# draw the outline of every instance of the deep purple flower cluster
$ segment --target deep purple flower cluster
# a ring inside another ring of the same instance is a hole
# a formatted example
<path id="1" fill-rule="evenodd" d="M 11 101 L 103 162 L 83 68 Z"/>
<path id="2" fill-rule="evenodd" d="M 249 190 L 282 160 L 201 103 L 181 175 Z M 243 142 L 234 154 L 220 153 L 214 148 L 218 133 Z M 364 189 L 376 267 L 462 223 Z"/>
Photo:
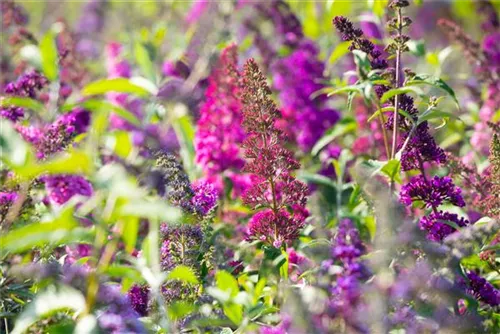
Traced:
<path id="1" fill-rule="evenodd" d="M 309 151 L 325 131 L 335 124 L 339 117 L 338 112 L 326 106 L 327 99 L 324 94 L 314 98 L 314 94 L 326 87 L 323 82 L 327 80 L 323 74 L 325 69 L 324 64 L 318 58 L 318 49 L 312 41 L 304 39 L 288 56 L 278 59 L 271 67 L 274 87 L 279 93 L 282 108 L 283 124 L 279 124 L 281 129 L 297 142 L 302 151 Z"/>
<path id="2" fill-rule="evenodd" d="M 439 147 L 428 131 L 429 129 L 427 121 L 419 124 L 410 138 L 408 143 L 401 155 L 401 168 L 403 171 L 407 171 L 421 168 L 421 164 L 428 162 L 442 164 L 446 163 L 447 159 L 446 155 L 443 149 Z M 409 134 L 403 134 L 402 141 L 404 142 Z"/>
<path id="3" fill-rule="evenodd" d="M 47 85 L 48 81 L 44 76 L 39 73 L 35 71 L 31 71 L 26 73 L 22 75 L 14 82 L 7 84 L 4 90 L 5 94 L 12 96 L 21 97 L 28 97 L 33 99 L 37 97 L 37 92 L 43 88 Z M 11 120 L 16 121 L 24 116 L 24 109 L 21 107 L 17 107 L 12 106 L 8 107 L 0 107 L 0 116 Z"/>
<path id="4" fill-rule="evenodd" d="M 440 211 L 438 212 L 433 212 L 427 216 L 425 216 L 421 219 L 419 224 L 421 229 L 428 231 L 428 239 L 435 241 L 442 241 L 446 237 L 456 231 L 455 227 L 452 227 L 448 222 L 452 223 L 459 227 L 464 227 L 469 225 L 469 221 L 466 219 L 455 214 L 447 212 Z"/>
<path id="5" fill-rule="evenodd" d="M 445 202 L 461 207 L 465 206 L 465 203 L 462 197 L 460 188 L 454 185 L 450 177 L 444 177 L 434 176 L 432 179 L 428 180 L 422 175 L 418 175 L 418 176 L 411 178 L 409 182 L 401 187 L 400 196 L 401 202 L 406 205 L 410 205 L 415 201 L 422 201 L 424 205 L 429 208 L 436 208 Z"/>
<path id="6" fill-rule="evenodd" d="M 127 294 L 132 307 L 140 316 L 146 316 L 148 312 L 149 306 L 149 298 L 150 290 L 148 286 L 134 284 Z"/>
<path id="7" fill-rule="evenodd" d="M 66 149 L 76 136 L 87 131 L 87 129 L 90 123 L 90 114 L 88 111 L 78 108 L 77 108 L 72 111 L 61 116 L 52 123 L 43 127 L 16 125 L 16 129 L 26 141 L 32 144 L 36 150 L 37 156 L 40 160 L 46 158 L 55 153 Z"/>
<path id="8" fill-rule="evenodd" d="M 467 273 L 469 289 L 470 294 L 474 295 L 477 299 L 483 302 L 492 306 L 496 306 L 500 305 L 500 291 L 498 290 L 485 279 L 476 273 L 477 272 L 471 271 Z"/>
<path id="9" fill-rule="evenodd" d="M 70 200 L 73 196 L 78 195 L 87 196 L 91 196 L 93 192 L 92 186 L 84 177 L 76 175 L 48 175 L 50 176 L 45 176 L 41 179 L 45 182 L 45 184 L 48 194 L 50 201 L 56 204 L 61 205 L 65 203 Z"/>
<path id="10" fill-rule="evenodd" d="M 373 43 L 363 36 L 363 32 L 360 28 L 355 28 L 351 21 L 344 17 L 340 16 L 336 16 L 333 20 L 333 24 L 341 35 L 341 38 L 345 41 L 352 41 L 351 45 L 349 46 L 349 50 L 359 50 L 367 54 L 370 60 L 371 66 L 374 69 L 385 69 L 389 66 L 387 62 L 383 57 L 382 53 Z"/>

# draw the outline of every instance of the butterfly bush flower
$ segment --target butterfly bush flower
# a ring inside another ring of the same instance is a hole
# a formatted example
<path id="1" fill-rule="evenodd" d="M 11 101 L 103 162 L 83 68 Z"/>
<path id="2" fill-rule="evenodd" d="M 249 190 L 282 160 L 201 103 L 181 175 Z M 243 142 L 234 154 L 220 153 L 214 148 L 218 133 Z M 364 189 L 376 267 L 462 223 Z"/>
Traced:
<path id="1" fill-rule="evenodd" d="M 309 151 L 324 133 L 328 129 L 338 120 L 339 116 L 337 111 L 326 106 L 327 98 L 325 94 L 314 97 L 315 93 L 326 87 L 323 82 L 327 80 L 323 74 L 325 69 L 323 63 L 318 58 L 318 49 L 312 41 L 304 39 L 288 56 L 279 59 L 272 65 L 271 70 L 274 79 L 273 86 L 279 93 L 283 118 L 280 122 L 280 128 L 290 133 L 303 151 Z"/>
<path id="2" fill-rule="evenodd" d="M 25 126 L 18 124 L 14 125 L 16 129 L 25 140 L 33 145 L 36 150 L 37 158 L 42 159 L 46 158 L 55 153 L 66 149 L 71 143 L 76 136 L 87 131 L 90 121 L 90 112 L 80 108 L 75 108 L 74 110 L 59 117 L 52 123 L 42 127 L 30 126 Z"/>
<path id="3" fill-rule="evenodd" d="M 195 184 L 192 188 L 194 192 L 194 196 L 192 197 L 191 202 L 196 212 L 201 216 L 205 216 L 214 209 L 217 203 L 218 193 L 214 186 L 210 183 L 202 181 Z"/>
<path id="4" fill-rule="evenodd" d="M 320 92 L 325 86 L 326 78 L 324 74 L 325 69 L 324 62 L 319 59 L 319 50 L 315 42 L 304 37 L 303 28 L 298 18 L 286 2 L 273 0 L 267 3 L 261 2 L 250 2 L 258 17 L 247 18 L 245 26 L 248 30 L 254 33 L 255 44 L 263 59 L 263 63 L 273 77 L 273 88 L 277 91 L 281 106 L 282 118 L 278 120 L 278 126 L 288 137 L 290 141 L 297 143 L 300 149 L 305 152 L 309 151 L 326 130 L 333 126 L 339 118 L 339 112 L 329 107 L 326 95 Z M 260 20 L 272 23 L 274 32 L 272 46 L 264 37 L 258 25 Z M 285 56 L 279 56 L 279 48 L 286 48 L 290 52 Z"/>
<path id="5" fill-rule="evenodd" d="M 360 238 L 358 230 L 349 219 L 344 219 L 340 221 L 337 232 L 333 241 L 333 246 L 331 249 L 331 260 L 324 261 L 321 269 L 330 272 L 337 272 L 329 288 L 330 295 L 325 314 L 318 316 L 321 318 L 328 318 L 343 319 L 350 328 L 356 329 L 356 332 L 366 332 L 366 329 L 359 317 L 363 305 L 362 296 L 362 285 L 361 280 L 368 278 L 368 270 L 359 258 L 365 254 L 365 247 Z M 333 270 L 335 264 L 341 265 L 341 269 Z M 320 320 L 319 323 L 326 323 Z"/>
<path id="6" fill-rule="evenodd" d="M 500 305 L 500 291 L 494 287 L 485 279 L 477 274 L 475 271 L 471 271 L 467 273 L 469 290 L 468 290 L 470 294 L 474 295 L 478 300 L 487 304 L 491 306 L 496 306 Z"/>
<path id="7" fill-rule="evenodd" d="M 141 316 L 146 316 L 148 312 L 149 306 L 149 294 L 150 292 L 148 286 L 142 286 L 134 284 L 127 294 L 131 304 L 132 308 Z"/>
<path id="8" fill-rule="evenodd" d="M 459 227 L 464 227 L 469 225 L 469 221 L 464 218 L 452 213 L 440 211 L 438 212 L 433 212 L 427 216 L 424 217 L 420 220 L 419 225 L 422 229 L 428 231 L 428 239 L 435 241 L 442 241 L 446 237 L 451 234 L 455 232 L 455 228 L 451 226 L 446 222 L 451 222 L 455 224 Z"/>
<path id="9" fill-rule="evenodd" d="M 99 55 L 98 47 L 95 42 L 95 36 L 103 31 L 105 24 L 105 17 L 109 4 L 108 0 L 91 0 L 86 2 L 82 9 L 82 13 L 76 25 L 75 30 L 79 38 L 76 48 L 77 51 L 87 57 L 94 58 Z"/>
<path id="10" fill-rule="evenodd" d="M 451 178 L 435 176 L 430 180 L 426 180 L 423 174 L 410 179 L 410 182 L 402 186 L 400 193 L 401 202 L 407 205 L 411 205 L 415 201 L 422 201 L 427 208 L 437 207 L 446 202 L 447 202 L 460 207 L 466 206 L 461 194 L 461 189 L 453 184 Z"/>
<path id="11" fill-rule="evenodd" d="M 253 216 L 248 226 L 248 239 L 257 239 L 277 247 L 290 243 L 297 238 L 300 230 L 304 225 L 308 213 L 305 207 L 306 202 L 307 186 L 293 177 L 292 172 L 300 167 L 299 163 L 294 159 L 292 152 L 283 147 L 284 142 L 281 131 L 276 128 L 275 123 L 279 116 L 279 112 L 274 103 L 269 97 L 271 92 L 262 73 L 253 59 L 249 59 L 244 66 L 243 92 L 242 96 L 243 106 L 243 125 L 248 134 L 243 144 L 247 161 L 243 171 L 254 174 L 259 178 L 243 195 L 243 201 L 253 209 L 264 208 Z"/>
<path id="12" fill-rule="evenodd" d="M 218 64 L 209 78 L 209 85 L 205 93 L 206 99 L 200 110 L 200 117 L 197 124 L 197 130 L 195 137 L 196 160 L 202 167 L 206 177 L 214 177 L 230 169 L 238 171 L 243 167 L 244 161 L 239 146 L 243 141 L 245 134 L 241 126 L 241 110 L 242 106 L 240 101 L 241 87 L 240 74 L 237 67 L 237 48 L 234 44 L 227 47 L 222 51 Z"/>
<path id="13" fill-rule="evenodd" d="M 37 98 L 37 92 L 44 88 L 48 84 L 48 80 L 41 74 L 35 71 L 31 71 L 22 75 L 14 82 L 8 83 L 4 89 L 5 95 L 16 97 L 27 97 L 33 99 Z M 24 116 L 24 108 L 12 106 L 4 106 L 0 108 L 0 116 L 9 119 L 14 122 L 20 119 Z"/>
<path id="14" fill-rule="evenodd" d="M 73 196 L 78 195 L 86 196 L 88 197 L 92 195 L 93 191 L 92 186 L 84 177 L 77 175 L 50 175 L 42 178 L 45 183 L 46 188 L 50 201 L 56 204 L 61 205 L 65 203 L 70 200 Z"/>
<path id="15" fill-rule="evenodd" d="M 131 67 L 127 60 L 123 58 L 123 47 L 120 43 L 112 42 L 106 46 L 106 66 L 109 78 L 131 78 Z M 128 94 L 122 93 L 108 93 L 107 96 L 110 101 L 114 104 L 130 111 L 136 116 L 140 118 L 141 116 L 141 110 L 142 102 L 138 99 L 129 100 Z M 124 119 L 114 113 L 111 113 L 110 118 L 110 125 L 112 129 L 134 130 L 134 126 Z"/>

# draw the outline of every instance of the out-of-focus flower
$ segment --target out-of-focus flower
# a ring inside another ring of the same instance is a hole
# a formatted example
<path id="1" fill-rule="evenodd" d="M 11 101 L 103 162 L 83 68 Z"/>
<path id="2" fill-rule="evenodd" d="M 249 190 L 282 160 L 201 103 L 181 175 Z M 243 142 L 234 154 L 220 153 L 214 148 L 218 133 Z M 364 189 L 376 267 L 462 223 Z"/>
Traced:
<path id="1" fill-rule="evenodd" d="M 314 97 L 315 93 L 326 87 L 323 82 L 327 79 L 323 76 L 324 64 L 318 58 L 318 50 L 312 41 L 303 39 L 289 55 L 274 62 L 271 67 L 274 88 L 278 91 L 283 110 L 282 112 L 283 118 L 279 123 L 280 129 L 287 133 L 292 133 L 292 137 L 303 151 L 309 151 L 325 131 L 335 124 L 339 117 L 338 112 L 326 106 L 327 99 L 325 94 Z"/>
<path id="2" fill-rule="evenodd" d="M 45 183 L 49 198 L 52 202 L 56 204 L 61 205 L 65 203 L 70 200 L 73 196 L 78 195 L 87 196 L 91 196 L 93 192 L 92 186 L 84 177 L 76 175 L 51 175 L 45 176 L 42 179 Z"/>
<path id="3" fill-rule="evenodd" d="M 0 222 L 4 222 L 3 221 L 9 210 L 12 204 L 14 203 L 18 196 L 16 192 L 0 192 Z"/>
<path id="4" fill-rule="evenodd" d="M 132 307 L 140 316 L 146 316 L 148 312 L 149 307 L 148 302 L 149 304 L 149 287 L 145 286 L 146 285 L 141 286 L 141 285 L 134 284 L 127 293 Z"/>
<path id="5" fill-rule="evenodd" d="M 43 88 L 48 84 L 48 80 L 44 76 L 39 73 L 35 71 L 31 71 L 26 73 L 22 75 L 14 82 L 7 84 L 4 90 L 5 94 L 12 96 L 19 97 L 28 97 L 33 99 L 37 97 L 37 92 Z M 6 107 L 0 107 L 0 116 L 11 120 L 16 121 L 24 116 L 24 109 L 21 107 L 8 106 Z"/>
<path id="6" fill-rule="evenodd" d="M 191 199 L 194 195 L 189 179 L 182 165 L 173 154 L 162 152 L 155 153 L 155 165 L 153 168 L 151 175 L 151 186 L 155 188 L 160 195 L 165 197 L 171 204 L 178 206 L 191 212 Z"/>
<path id="7" fill-rule="evenodd" d="M 245 137 L 244 131 L 241 127 L 241 103 L 239 98 L 241 93 L 241 85 L 240 74 L 237 67 L 237 47 L 233 44 L 223 50 L 216 68 L 209 78 L 209 85 L 205 93 L 206 99 L 200 110 L 200 117 L 197 124 L 197 131 L 195 137 L 196 161 L 201 165 L 206 176 L 210 177 L 231 169 L 239 171 L 243 166 L 244 162 L 242 158 L 239 146 Z"/>
<path id="8" fill-rule="evenodd" d="M 76 49 L 80 53 L 87 57 L 93 58 L 97 57 L 99 53 L 98 46 L 95 41 L 97 35 L 103 31 L 105 24 L 105 15 L 109 4 L 107 0 L 90 0 L 82 7 L 82 13 L 77 23 L 75 30 L 79 38 Z"/>
<path id="9" fill-rule="evenodd" d="M 2 24 L 3 30 L 11 26 L 22 26 L 28 23 L 29 18 L 26 12 L 22 6 L 15 4 L 15 2 L 11 0 L 6 0 L 1 2 L 0 7 L 0 11 L 2 15 Z"/>
<path id="10" fill-rule="evenodd" d="M 90 256 L 92 251 L 92 246 L 89 244 L 78 244 L 76 245 L 66 246 L 65 249 L 67 255 L 65 258 L 65 264 L 70 265 L 71 265 L 78 261 L 79 259 Z"/>
<path id="11" fill-rule="evenodd" d="M 72 111 L 61 116 L 52 123 L 41 128 L 33 126 L 23 126 L 16 123 L 16 129 L 26 141 L 32 144 L 35 148 L 39 159 L 44 159 L 55 153 L 66 149 L 76 136 L 87 131 L 88 126 L 90 122 L 90 113 L 83 109 L 77 108 Z"/>

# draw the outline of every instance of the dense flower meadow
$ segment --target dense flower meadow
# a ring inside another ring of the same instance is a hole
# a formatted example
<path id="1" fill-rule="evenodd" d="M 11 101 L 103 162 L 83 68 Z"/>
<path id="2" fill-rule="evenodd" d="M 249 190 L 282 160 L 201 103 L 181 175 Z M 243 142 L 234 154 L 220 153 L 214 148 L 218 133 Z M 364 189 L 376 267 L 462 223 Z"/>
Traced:
<path id="1" fill-rule="evenodd" d="M 253 1 L 24 1 L 1 0 L 0 101 L 0 334 L 38 333 L 258 333 L 262 334 L 341 333 L 500 333 L 500 239 L 500 2 L 481 0 Z"/>

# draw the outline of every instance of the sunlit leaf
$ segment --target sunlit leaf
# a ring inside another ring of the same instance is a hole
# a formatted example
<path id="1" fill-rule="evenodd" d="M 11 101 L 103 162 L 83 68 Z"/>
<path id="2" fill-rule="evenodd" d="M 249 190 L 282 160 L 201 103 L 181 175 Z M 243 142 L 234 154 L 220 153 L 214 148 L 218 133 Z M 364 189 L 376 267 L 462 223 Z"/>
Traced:
<path id="1" fill-rule="evenodd" d="M 153 62 L 152 62 L 150 54 L 147 49 L 144 45 L 140 43 L 136 43 L 134 49 L 135 58 L 144 75 L 150 80 L 155 81 L 155 70 Z"/>
<path id="2" fill-rule="evenodd" d="M 168 273 L 167 278 L 167 279 L 172 280 L 178 280 L 186 283 L 193 284 L 198 284 L 199 282 L 197 277 L 194 272 L 192 268 L 182 265 L 178 265 L 180 266 L 176 266 L 173 270 Z"/>
<path id="3" fill-rule="evenodd" d="M 216 280 L 216 285 L 220 290 L 229 292 L 232 297 L 236 296 L 239 291 L 239 289 L 237 281 L 231 274 L 225 271 L 218 271 L 215 276 Z"/>
<path id="4" fill-rule="evenodd" d="M 112 79 L 104 79 L 93 82 L 85 86 L 82 90 L 82 95 L 87 96 L 105 94 L 110 92 L 114 92 L 132 94 L 145 97 L 151 94 L 148 90 L 136 84 L 132 83 L 129 79 L 123 78 L 116 78 Z"/>
<path id="5" fill-rule="evenodd" d="M 45 112 L 45 108 L 43 104 L 33 99 L 26 97 L 15 97 L 8 96 L 0 98 L 0 107 L 11 107 L 9 106 L 21 107 L 29 109 L 34 111 L 40 114 L 42 114 Z"/>
<path id="6" fill-rule="evenodd" d="M 341 58 L 347 54 L 349 53 L 349 49 L 348 49 L 351 43 L 352 42 L 345 41 L 338 44 L 337 45 L 331 54 L 329 58 L 330 65 L 335 63 Z"/>
<path id="7" fill-rule="evenodd" d="M 55 81 L 58 76 L 58 54 L 57 47 L 55 41 L 55 35 L 53 31 L 48 31 L 41 40 L 39 46 L 41 57 L 42 66 L 42 70 L 45 76 L 51 81 Z"/>
<path id="8" fill-rule="evenodd" d="M 421 74 L 423 75 L 417 75 L 405 84 L 410 85 L 429 85 L 440 89 L 444 91 L 453 99 L 457 106 L 459 105 L 458 100 L 454 91 L 447 83 L 440 78 L 434 77 L 430 75 Z"/>
<path id="9" fill-rule="evenodd" d="M 356 121 L 352 118 L 346 117 L 341 120 L 335 124 L 332 128 L 328 129 L 324 134 L 313 147 L 311 153 L 312 155 L 316 155 L 326 146 L 338 137 L 346 134 L 355 131 L 357 127 Z"/>
<path id="10" fill-rule="evenodd" d="M 78 314 L 84 311 L 86 306 L 85 298 L 82 293 L 70 287 L 64 286 L 59 288 L 50 287 L 45 291 L 40 292 L 36 297 L 19 316 L 16 320 L 15 326 L 11 333 L 12 334 L 23 334 L 34 323 L 44 318 L 45 315 L 51 314 L 57 311 L 62 311 L 71 310 L 73 313 Z"/>
<path id="11" fill-rule="evenodd" d="M 395 96 L 398 95 L 409 93 L 415 93 L 418 95 L 424 94 L 421 90 L 416 87 L 409 86 L 405 86 L 405 87 L 391 89 L 383 94 L 380 100 L 381 103 L 384 103 Z"/>
<path id="12" fill-rule="evenodd" d="M 73 217 L 73 212 L 72 208 L 66 208 L 57 218 L 52 221 L 46 222 L 40 222 L 34 223 L 14 229 L 4 235 L 0 236 L 0 242 L 3 250 L 15 253 L 22 252 L 38 246 L 48 246 L 46 245 L 56 246 L 69 241 L 74 242 L 88 240 L 93 233 L 93 229 L 84 228 L 80 228 L 78 223 Z"/>

